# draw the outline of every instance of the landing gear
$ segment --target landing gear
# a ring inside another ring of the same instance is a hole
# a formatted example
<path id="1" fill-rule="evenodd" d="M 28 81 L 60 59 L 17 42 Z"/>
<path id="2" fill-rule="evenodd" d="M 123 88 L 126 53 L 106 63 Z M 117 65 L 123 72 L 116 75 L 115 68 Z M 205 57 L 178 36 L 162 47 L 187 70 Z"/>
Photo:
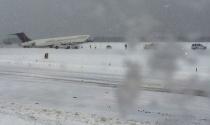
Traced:
<path id="1" fill-rule="evenodd" d="M 67 46 L 66 49 L 70 49 L 70 46 Z"/>

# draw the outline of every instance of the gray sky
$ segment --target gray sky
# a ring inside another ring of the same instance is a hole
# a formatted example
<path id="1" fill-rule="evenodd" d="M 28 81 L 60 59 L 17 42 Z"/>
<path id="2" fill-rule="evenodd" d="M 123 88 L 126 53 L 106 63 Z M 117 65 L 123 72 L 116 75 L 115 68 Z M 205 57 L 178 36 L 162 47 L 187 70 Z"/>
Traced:
<path id="1" fill-rule="evenodd" d="M 125 35 L 129 36 L 138 35 L 147 35 L 151 33 L 160 34 L 197 34 L 206 35 L 210 34 L 210 0 L 0 0 L 0 36 L 11 33 L 24 31 L 25 32 L 34 39 L 78 34 L 102 35 L 109 36 L 120 36 Z"/>

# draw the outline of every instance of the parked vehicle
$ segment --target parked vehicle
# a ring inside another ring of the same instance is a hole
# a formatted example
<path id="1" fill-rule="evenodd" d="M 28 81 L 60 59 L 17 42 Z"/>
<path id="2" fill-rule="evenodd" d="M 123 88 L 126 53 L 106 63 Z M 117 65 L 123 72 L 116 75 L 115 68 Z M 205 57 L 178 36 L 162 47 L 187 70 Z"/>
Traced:
<path id="1" fill-rule="evenodd" d="M 198 49 L 202 50 L 206 50 L 207 48 L 207 47 L 199 43 L 197 44 L 192 44 L 191 49 L 196 50 Z"/>

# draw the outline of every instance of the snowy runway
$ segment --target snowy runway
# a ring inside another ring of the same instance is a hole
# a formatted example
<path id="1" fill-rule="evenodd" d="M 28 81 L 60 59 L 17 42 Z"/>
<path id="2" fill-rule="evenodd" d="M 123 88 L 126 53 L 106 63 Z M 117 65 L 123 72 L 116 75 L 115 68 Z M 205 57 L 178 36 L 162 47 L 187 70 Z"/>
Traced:
<path id="1" fill-rule="evenodd" d="M 33 124 L 38 125 L 66 125 L 70 124 L 75 125 L 112 125 L 131 125 L 135 124 L 142 125 L 159 125 L 170 123 L 186 125 L 210 125 L 210 99 L 205 97 L 179 94 L 174 94 L 177 92 L 170 92 L 162 88 L 163 79 L 159 78 L 152 78 L 148 76 L 144 76 L 144 81 L 146 86 L 143 86 L 143 90 L 139 94 L 136 103 L 137 105 L 131 109 L 127 119 L 120 119 L 119 110 L 116 93 L 119 84 L 124 81 L 125 69 L 123 62 L 127 54 L 115 52 L 115 54 L 111 55 L 112 52 L 108 52 L 108 54 L 91 52 L 87 53 L 88 57 L 84 51 L 81 55 L 79 51 L 66 51 L 62 50 L 58 51 L 52 50 L 41 50 L 31 49 L 23 50 L 21 49 L 17 51 L 15 50 L 7 53 L 6 51 L 0 49 L 0 125 L 10 124 L 21 125 L 29 125 Z M 208 78 L 209 67 L 208 65 L 209 59 L 200 62 L 202 65 L 197 74 L 202 78 Z M 184 71 L 178 73 L 181 79 L 196 73 L 194 66 L 182 67 L 180 68 Z M 141 64 L 145 65 L 145 55 L 141 58 L 141 55 L 131 55 L 131 58 L 137 59 Z M 43 55 L 46 51 L 50 53 L 50 59 L 48 60 L 43 59 Z M 31 51 L 31 53 L 25 53 L 25 51 Z M 92 62 L 94 58 L 96 62 Z M 143 69 L 147 74 L 147 70 Z"/>
<path id="2" fill-rule="evenodd" d="M 14 122 L 6 119 L 14 119 L 21 123 L 17 123 L 22 125 L 30 123 L 35 123 L 38 125 L 50 124 L 54 125 L 59 123 L 63 125 L 71 123 L 77 125 L 89 123 L 87 124 L 130 124 L 134 123 L 142 125 L 147 124 L 155 125 L 157 123 L 161 123 L 162 120 L 166 118 L 174 120 L 179 116 L 176 111 L 177 107 L 172 105 L 170 106 L 164 106 L 164 97 L 173 97 L 172 94 L 145 91 L 139 99 L 138 107 L 136 107 L 129 117 L 134 120 L 124 121 L 118 119 L 118 111 L 115 93 L 116 89 L 114 84 L 109 83 L 112 79 L 106 80 L 105 76 L 95 77 L 98 79 L 91 79 L 91 75 L 84 74 L 60 72 L 57 76 L 52 71 L 46 70 L 31 69 L 27 71 L 17 68 L 7 70 L 6 68 L 1 67 L 0 78 L 1 79 L 0 86 L 0 99 L 2 100 L 0 103 L 0 123 L 7 123 L 14 124 Z M 198 122 L 202 125 L 207 125 L 208 120 L 209 106 L 210 101 L 203 98 L 198 97 L 198 100 L 202 101 L 202 103 L 198 102 L 198 104 L 203 104 L 202 109 L 194 109 L 193 105 L 191 111 L 201 115 L 186 116 L 191 119 L 190 122 Z M 152 108 L 145 106 L 153 100 L 159 101 L 160 105 Z M 117 78 L 112 80 L 115 81 L 119 80 L 121 78 Z M 108 85 L 105 84 L 99 85 L 105 81 Z M 89 80 L 89 82 L 85 82 L 85 80 Z M 80 75 L 80 78 L 76 77 Z M 194 106 L 197 106 L 196 102 Z"/>

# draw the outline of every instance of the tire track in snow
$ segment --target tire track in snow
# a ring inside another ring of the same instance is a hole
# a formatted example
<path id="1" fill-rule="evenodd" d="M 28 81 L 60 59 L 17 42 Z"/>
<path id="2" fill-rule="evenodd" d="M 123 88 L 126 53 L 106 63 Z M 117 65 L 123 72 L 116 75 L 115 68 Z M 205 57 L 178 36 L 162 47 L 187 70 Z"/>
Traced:
<path id="1" fill-rule="evenodd" d="M 113 82 L 111 83 L 108 81 L 103 80 L 95 79 L 80 77 L 61 77 L 54 75 L 50 76 L 52 75 L 47 75 L 41 74 L 43 75 L 33 74 L 21 73 L 5 72 L 0 72 L 0 75 L 4 77 L 2 78 L 11 78 L 18 77 L 20 81 L 22 79 L 19 77 L 31 79 L 46 80 L 52 80 L 60 82 L 70 83 L 72 84 L 73 82 L 78 85 L 95 85 L 101 87 L 109 87 L 116 88 L 118 83 L 117 82 Z"/>
<path id="2" fill-rule="evenodd" d="M 40 72 L 33 72 L 33 70 L 28 71 L 24 70 L 20 71 L 16 70 L 7 70 L 3 69 L 6 71 L 0 71 L 0 78 L 1 76 L 4 78 L 12 78 L 16 77 L 16 80 L 23 81 L 22 77 L 23 78 L 26 78 L 31 82 L 35 81 L 33 80 L 45 81 L 50 80 L 77 85 L 89 85 L 101 87 L 117 88 L 118 86 L 123 80 L 122 77 L 120 80 L 119 76 L 117 79 L 116 77 L 111 79 L 111 75 L 104 75 L 104 76 L 101 74 L 91 74 L 92 77 L 88 76 L 87 73 L 83 73 L 75 72 L 77 73 L 72 72 L 67 74 L 67 72 L 65 72 L 65 75 L 59 75 L 59 72 L 62 73 L 64 72 L 57 71 L 55 70 L 57 73 L 48 72 L 44 70 L 39 73 Z M 183 90 L 176 91 L 165 88 L 158 83 L 161 83 L 161 80 L 159 79 L 152 80 L 150 79 L 148 80 L 144 80 L 145 84 L 146 85 L 138 88 L 145 91 L 161 92 L 168 93 L 183 94 L 185 93 L 183 92 L 187 90 Z M 209 97 L 204 94 L 199 96 L 203 97 Z M 154 82 L 158 84 L 156 84 L 161 86 L 155 86 L 155 84 L 150 84 Z M 200 92 L 199 90 L 195 90 L 194 93 Z M 93 78 L 93 77 L 97 77 L 98 78 Z M 150 83 L 149 85 L 146 83 Z M 79 74 L 80 76 L 80 77 L 78 76 Z"/>

